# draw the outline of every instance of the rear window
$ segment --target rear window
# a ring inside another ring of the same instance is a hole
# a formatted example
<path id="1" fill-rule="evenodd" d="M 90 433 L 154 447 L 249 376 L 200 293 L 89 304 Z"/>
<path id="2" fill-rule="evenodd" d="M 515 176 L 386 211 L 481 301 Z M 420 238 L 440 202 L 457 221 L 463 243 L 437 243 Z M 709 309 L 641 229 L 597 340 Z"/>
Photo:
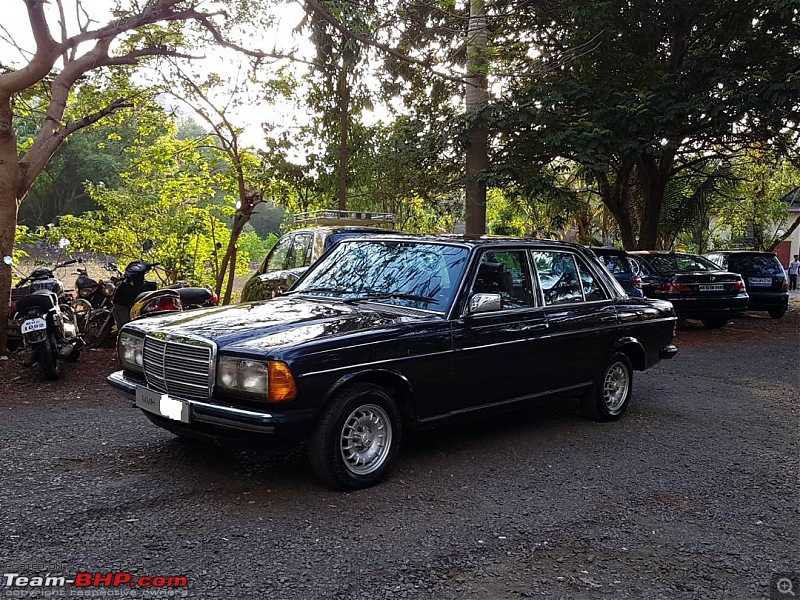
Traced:
<path id="1" fill-rule="evenodd" d="M 757 254 L 737 254 L 728 256 L 728 268 L 735 272 L 756 273 L 774 275 L 783 275 L 783 269 L 777 257 L 773 255 Z"/>
<path id="2" fill-rule="evenodd" d="M 650 255 L 644 259 L 657 271 L 661 273 L 668 273 L 691 272 L 718 270 L 721 268 L 708 260 L 699 256 L 684 254 L 671 254 L 667 255 Z"/>

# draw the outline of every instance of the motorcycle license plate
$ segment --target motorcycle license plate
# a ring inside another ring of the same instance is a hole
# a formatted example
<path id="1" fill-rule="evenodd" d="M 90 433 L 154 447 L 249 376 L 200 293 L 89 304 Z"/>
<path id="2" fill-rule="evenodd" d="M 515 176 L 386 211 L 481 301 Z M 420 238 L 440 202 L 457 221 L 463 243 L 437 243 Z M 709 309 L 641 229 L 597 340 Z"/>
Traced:
<path id="1" fill-rule="evenodd" d="M 135 406 L 149 412 L 169 419 L 186 423 L 190 422 L 189 411 L 189 404 L 185 401 L 172 398 L 167 394 L 156 392 L 144 387 L 138 386 L 136 390 Z"/>
<path id="2" fill-rule="evenodd" d="M 32 332 L 46 329 L 47 325 L 45 320 L 40 318 L 35 318 L 24 321 L 20 329 L 21 334 L 25 335 Z"/>

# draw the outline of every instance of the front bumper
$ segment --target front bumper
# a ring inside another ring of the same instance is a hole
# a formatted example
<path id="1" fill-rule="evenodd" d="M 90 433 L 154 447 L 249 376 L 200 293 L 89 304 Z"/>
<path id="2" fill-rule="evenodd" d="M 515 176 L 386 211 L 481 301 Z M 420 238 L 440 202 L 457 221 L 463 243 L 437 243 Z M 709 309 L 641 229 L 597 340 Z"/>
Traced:
<path id="1" fill-rule="evenodd" d="M 301 441 L 307 437 L 313 423 L 315 411 L 311 410 L 281 411 L 266 411 L 230 404 L 215 404 L 176 396 L 175 399 L 186 402 L 189 406 L 189 423 L 173 420 L 143 409 L 142 412 L 155 424 L 179 435 L 218 442 L 249 443 L 276 442 L 282 444 L 289 444 Z M 124 371 L 117 371 L 107 376 L 107 382 L 128 398 L 135 401 L 137 387 L 147 387 L 143 382 L 127 376 Z"/>

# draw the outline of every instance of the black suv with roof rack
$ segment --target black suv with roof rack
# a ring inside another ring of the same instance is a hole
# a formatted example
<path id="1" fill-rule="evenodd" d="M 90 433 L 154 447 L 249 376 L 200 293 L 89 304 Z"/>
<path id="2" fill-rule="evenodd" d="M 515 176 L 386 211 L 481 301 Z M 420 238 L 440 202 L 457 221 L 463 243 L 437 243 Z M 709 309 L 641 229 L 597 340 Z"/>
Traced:
<path id="1" fill-rule="evenodd" d="M 285 233 L 270 251 L 254 274 L 246 282 L 242 291 L 241 302 L 246 302 L 270 299 L 289 289 L 294 282 L 330 247 L 337 242 L 348 237 L 385 233 L 395 227 L 395 215 L 387 213 L 329 210 L 318 210 L 295 215 L 293 221 L 294 227 L 302 227 Z"/>
<path id="2" fill-rule="evenodd" d="M 727 271 L 739 273 L 744 280 L 749 299 L 748 310 L 761 311 L 767 311 L 772 318 L 777 319 L 783 317 L 788 308 L 788 283 L 784 269 L 775 253 L 749 250 L 724 250 L 704 254 L 707 258 Z"/>

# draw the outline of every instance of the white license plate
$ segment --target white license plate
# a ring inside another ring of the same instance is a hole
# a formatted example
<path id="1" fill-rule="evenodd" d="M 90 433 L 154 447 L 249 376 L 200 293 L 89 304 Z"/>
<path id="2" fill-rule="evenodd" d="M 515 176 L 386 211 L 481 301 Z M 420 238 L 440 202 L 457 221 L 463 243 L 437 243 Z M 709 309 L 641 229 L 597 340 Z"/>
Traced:
<path id="1" fill-rule="evenodd" d="M 46 329 L 47 325 L 45 320 L 40 318 L 35 318 L 24 321 L 20 329 L 21 334 L 24 335 L 32 332 Z"/>
<path id="2" fill-rule="evenodd" d="M 167 394 L 156 392 L 144 387 L 137 387 L 135 405 L 139 408 L 172 420 L 189 423 L 190 419 L 188 402 L 172 398 Z"/>
<path id="3" fill-rule="evenodd" d="M 762 278 L 750 277 L 748 279 L 750 284 L 756 286 L 772 286 L 772 278 Z"/>
<path id="4" fill-rule="evenodd" d="M 724 284 L 702 284 L 698 286 L 700 291 L 724 291 Z"/>

